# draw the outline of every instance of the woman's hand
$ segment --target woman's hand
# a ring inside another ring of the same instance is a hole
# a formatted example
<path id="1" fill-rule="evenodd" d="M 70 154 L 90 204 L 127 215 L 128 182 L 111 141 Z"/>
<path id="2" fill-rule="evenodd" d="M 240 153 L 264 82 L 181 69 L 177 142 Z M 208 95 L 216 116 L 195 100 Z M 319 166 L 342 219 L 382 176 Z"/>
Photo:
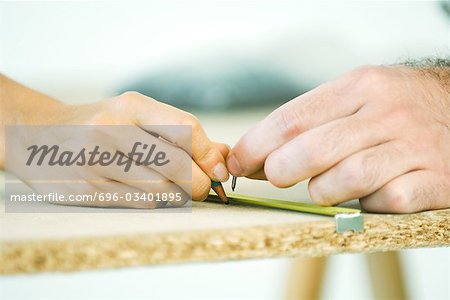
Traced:
<path id="1" fill-rule="evenodd" d="M 69 167 L 56 169 L 46 168 L 42 175 L 52 177 L 58 176 L 55 172 L 73 172 L 73 174 L 60 174 L 59 178 L 66 178 L 74 179 L 78 176 L 80 180 L 89 179 L 89 183 L 80 188 L 75 184 L 65 184 L 66 193 L 75 193 L 92 194 L 96 192 L 118 191 L 122 193 L 162 193 L 170 191 L 184 193 L 185 198 L 191 195 L 193 200 L 205 200 L 211 188 L 211 179 L 217 181 L 226 181 L 229 175 L 225 165 L 224 157 L 228 156 L 228 146 L 210 141 L 196 117 L 188 113 L 135 92 L 127 92 L 119 96 L 97 103 L 81 105 L 66 105 L 44 95 L 37 93 L 6 79 L 1 79 L 10 86 L 4 86 L 9 92 L 3 92 L 0 98 L 3 103 L 9 101 L 8 111 L 4 112 L 9 117 L 2 118 L 4 125 L 26 124 L 31 125 L 94 125 L 79 128 L 89 130 L 90 134 L 84 134 L 81 142 L 72 137 L 63 137 L 53 133 L 53 129 L 27 138 L 28 145 L 33 140 L 46 141 L 47 145 L 58 144 L 64 146 L 61 150 L 73 148 L 74 143 L 85 145 L 96 145 L 114 152 L 128 153 L 136 142 L 150 145 L 155 144 L 157 149 L 163 151 L 172 161 L 164 166 L 148 165 L 133 165 L 128 172 L 124 172 L 124 168 L 117 166 L 91 166 L 75 171 Z M 155 201 L 149 202 L 117 201 L 88 204 L 98 206 L 109 206 L 154 207 L 158 205 Z M 17 164 L 6 164 L 19 178 L 27 176 L 24 168 L 17 168 Z M 193 131 L 179 130 L 168 125 L 188 125 Z M 42 185 L 34 184 L 35 189 L 42 189 Z M 4 149 L 0 159 L 4 164 Z M 120 132 L 114 132 L 114 128 L 119 128 Z M 114 127 L 108 125 L 128 125 Z M 26 105 L 37 106 L 33 109 Z M 86 203 L 69 203 L 82 205 Z M 188 173 L 190 178 L 186 178 Z"/>

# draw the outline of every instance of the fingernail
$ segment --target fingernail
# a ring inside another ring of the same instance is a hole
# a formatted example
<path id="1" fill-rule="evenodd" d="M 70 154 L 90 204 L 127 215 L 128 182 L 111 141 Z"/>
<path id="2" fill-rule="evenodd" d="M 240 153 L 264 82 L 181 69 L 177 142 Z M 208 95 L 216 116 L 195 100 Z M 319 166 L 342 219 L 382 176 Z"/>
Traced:
<path id="1" fill-rule="evenodd" d="M 227 169 L 223 163 L 218 163 L 213 169 L 213 176 L 216 178 L 213 178 L 221 182 L 227 181 L 229 176 L 229 173 Z"/>
<path id="2" fill-rule="evenodd" d="M 242 170 L 238 161 L 235 156 L 236 155 L 232 155 L 228 158 L 227 163 L 227 164 L 231 173 L 235 175 L 240 175 L 242 172 Z"/>

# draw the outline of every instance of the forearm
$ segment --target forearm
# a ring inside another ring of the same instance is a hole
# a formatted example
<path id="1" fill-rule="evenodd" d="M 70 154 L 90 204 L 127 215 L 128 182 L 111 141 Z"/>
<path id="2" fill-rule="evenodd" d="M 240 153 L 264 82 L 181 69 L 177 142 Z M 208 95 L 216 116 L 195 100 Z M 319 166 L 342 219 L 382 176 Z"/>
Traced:
<path id="1" fill-rule="evenodd" d="M 420 71 L 424 78 L 429 79 L 433 79 L 439 87 L 439 89 L 445 93 L 450 93 L 450 56 L 445 58 L 426 58 L 418 60 L 414 60 L 412 59 L 401 62 L 400 65 L 412 68 L 415 70 Z M 449 101 L 448 96 L 446 101 Z"/>
<path id="2" fill-rule="evenodd" d="M 0 133 L 0 169 L 4 169 L 5 163 L 5 129 L 7 125 L 30 124 L 52 124 L 63 114 L 65 107 L 63 103 L 53 98 L 28 88 L 0 74 L 0 120 L 1 124 Z"/>

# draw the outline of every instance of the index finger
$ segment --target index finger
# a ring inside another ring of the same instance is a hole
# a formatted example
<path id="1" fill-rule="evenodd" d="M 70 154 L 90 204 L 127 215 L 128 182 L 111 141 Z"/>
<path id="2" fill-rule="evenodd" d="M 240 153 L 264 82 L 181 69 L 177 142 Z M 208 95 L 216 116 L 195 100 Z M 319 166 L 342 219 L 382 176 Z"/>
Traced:
<path id="1" fill-rule="evenodd" d="M 336 119 L 342 118 L 353 114 L 359 110 L 363 104 L 363 97 L 355 97 L 348 91 L 349 87 L 348 78 L 343 78 L 330 83 L 324 84 L 315 89 L 295 98 L 278 108 L 244 135 L 232 149 L 227 159 L 227 164 L 229 172 L 236 176 L 247 176 L 257 172 L 262 169 L 266 158 L 269 154 L 305 131 Z"/>

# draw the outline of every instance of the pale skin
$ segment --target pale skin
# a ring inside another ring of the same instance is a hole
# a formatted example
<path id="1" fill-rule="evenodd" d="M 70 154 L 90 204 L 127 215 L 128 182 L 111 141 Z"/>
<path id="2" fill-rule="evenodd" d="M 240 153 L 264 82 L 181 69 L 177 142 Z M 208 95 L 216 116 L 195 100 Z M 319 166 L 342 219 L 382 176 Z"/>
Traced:
<path id="1" fill-rule="evenodd" d="M 177 136 L 171 132 L 158 132 L 176 145 L 165 147 L 171 147 L 173 151 L 192 157 L 192 191 L 192 199 L 197 200 L 205 200 L 211 188 L 211 180 L 222 182 L 228 180 L 229 174 L 225 166 L 225 159 L 229 150 L 227 145 L 210 141 L 196 117 L 188 113 L 135 92 L 127 92 L 116 97 L 95 103 L 82 105 L 69 105 L 43 94 L 28 88 L 0 74 L 0 120 L 2 124 L 0 134 L 0 168 L 5 169 L 5 125 L 25 124 L 36 125 L 131 125 L 134 132 L 132 136 L 154 138 L 141 128 L 141 125 L 187 125 L 192 126 L 192 140 L 187 140 L 185 136 Z M 101 177 L 107 180 L 113 180 L 116 188 L 123 192 L 156 192 L 149 189 L 149 185 L 128 183 L 123 176 L 114 176 L 111 172 L 102 175 L 102 168 L 96 170 L 97 174 L 85 175 L 89 178 Z M 143 166 L 132 168 L 135 178 L 150 178 L 168 181 L 175 177 L 179 171 L 176 164 L 167 164 L 162 174 Z M 156 202 L 138 203 L 128 202 L 118 205 L 143 208 L 154 208 Z M 94 183 L 91 187 L 92 191 L 83 189 L 83 193 L 88 193 L 98 190 L 102 190 L 102 186 L 96 186 Z M 177 191 L 183 189 L 175 184 L 168 191 Z M 99 203 L 101 207 L 109 204 Z M 127 145 L 123 145 L 125 149 L 133 143 Z M 123 143 L 128 142 L 125 138 Z"/>
<path id="2" fill-rule="evenodd" d="M 358 199 L 365 210 L 372 212 L 395 213 L 408 213 L 450 207 L 450 71 L 448 67 L 422 69 L 399 66 L 384 67 L 368 66 L 358 68 L 340 77 L 294 99 L 278 108 L 243 136 L 230 152 L 227 161 L 228 170 L 234 175 L 268 180 L 277 187 L 289 187 L 309 178 L 309 192 L 313 201 L 321 205 L 334 205 L 353 199 Z"/>
<path id="3" fill-rule="evenodd" d="M 277 109 L 243 136 L 230 153 L 226 145 L 211 142 L 194 116 L 139 94 L 131 92 L 101 102 L 78 106 L 70 106 L 17 84 L 3 76 L 1 80 L 0 99 L 2 103 L 0 117 L 3 124 L 132 124 L 185 124 L 193 126 L 192 172 L 195 183 L 192 187 L 194 200 L 205 200 L 210 188 L 210 179 L 226 181 L 229 175 L 223 164 L 226 156 L 228 169 L 233 175 L 268 180 L 277 187 L 289 187 L 310 177 L 309 190 L 312 200 L 321 205 L 334 205 L 353 199 L 359 199 L 364 210 L 375 212 L 406 213 L 450 207 L 450 77 L 448 68 L 435 68 L 379 67 L 369 66 L 359 68 L 294 99 Z M 4 167 L 4 148 L 0 148 L 0 166 Z M 4 140 L 3 125 L 0 139 Z"/>

